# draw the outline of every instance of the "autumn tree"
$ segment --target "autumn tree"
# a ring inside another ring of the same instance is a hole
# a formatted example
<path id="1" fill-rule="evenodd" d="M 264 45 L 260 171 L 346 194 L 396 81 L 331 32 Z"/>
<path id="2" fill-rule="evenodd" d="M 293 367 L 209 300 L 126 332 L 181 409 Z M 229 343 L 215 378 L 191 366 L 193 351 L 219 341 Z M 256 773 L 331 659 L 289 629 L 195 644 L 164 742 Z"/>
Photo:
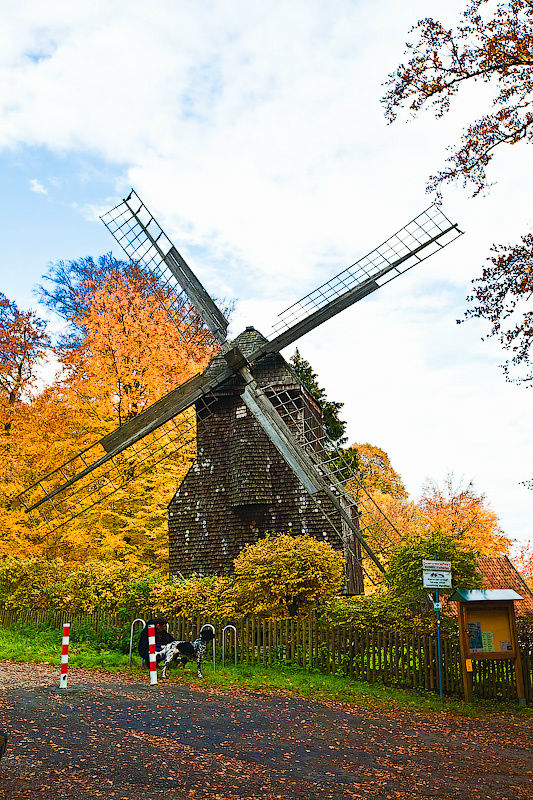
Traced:
<path id="1" fill-rule="evenodd" d="M 32 439 L 39 421 L 32 414 L 32 405 L 37 387 L 38 368 L 46 359 L 50 351 L 50 340 L 46 330 L 46 323 L 32 311 L 21 311 L 16 304 L 0 292 L 0 478 L 2 485 L 0 496 L 0 507 L 2 515 L 2 536 L 0 540 L 0 557 L 15 554 L 28 556 L 31 552 L 31 543 L 27 540 L 28 521 L 20 508 L 15 507 L 13 500 L 22 487 L 34 477 L 31 471 Z"/>
<path id="2" fill-rule="evenodd" d="M 484 495 L 476 492 L 471 481 L 467 484 L 456 483 L 453 475 L 447 475 L 442 488 L 437 483 L 429 481 L 425 485 L 420 503 L 420 517 L 429 534 L 439 535 L 443 532 L 452 535 L 462 542 L 478 556 L 502 556 L 509 552 L 510 542 L 501 529 L 498 516 L 490 507 Z"/>
<path id="3" fill-rule="evenodd" d="M 358 501 L 359 517 L 359 527 L 372 549 L 379 557 L 382 564 L 386 564 L 390 556 L 391 550 L 399 540 L 416 526 L 417 510 L 415 504 L 409 501 L 407 491 L 400 476 L 392 466 L 388 454 L 379 447 L 366 443 L 354 443 L 343 451 L 342 459 L 349 467 L 349 474 L 344 487 Z M 372 576 L 371 580 L 377 584 L 381 582 L 381 576 L 369 562 L 366 567 L 367 573 Z"/>
<path id="4" fill-rule="evenodd" d="M 0 293 L 0 433 L 4 436 L 9 436 L 12 432 L 17 414 L 30 398 L 30 391 L 34 388 L 36 379 L 36 369 L 50 349 L 50 339 L 46 330 L 46 323 L 32 311 L 22 312 L 14 302 L 9 300 L 4 294 Z"/>
<path id="5" fill-rule="evenodd" d="M 376 506 L 367 503 L 368 510 L 361 510 L 360 524 L 362 529 L 369 525 L 367 538 L 375 551 L 379 552 L 383 563 L 388 563 L 392 549 L 399 541 L 422 532 L 424 528 L 418 504 L 407 497 L 397 497 L 390 494 L 384 494 L 377 490 L 370 495 Z M 378 525 L 373 525 L 374 521 Z"/>
<path id="6" fill-rule="evenodd" d="M 67 330 L 56 345 L 57 356 L 64 369 L 61 385 L 65 402 L 80 410 L 103 432 L 122 424 L 174 387 L 202 369 L 214 351 L 214 341 L 205 335 L 199 320 L 192 334 L 182 335 L 190 323 L 190 309 L 181 308 L 168 313 L 174 299 L 168 297 L 168 290 L 140 265 L 116 260 L 109 254 L 96 259 L 87 258 L 51 266 L 40 296 L 47 306 L 67 322 Z"/>
<path id="7" fill-rule="evenodd" d="M 482 100 L 486 98 L 486 111 L 477 119 L 469 120 L 446 165 L 429 180 L 428 190 L 432 191 L 451 181 L 460 181 L 476 195 L 488 186 L 489 166 L 497 151 L 505 147 L 531 143 L 533 139 L 533 3 L 529 0 L 513 0 L 497 3 L 486 0 L 468 0 L 458 24 L 450 28 L 431 18 L 422 19 L 412 28 L 413 40 L 407 44 L 408 60 L 390 74 L 387 83 L 388 90 L 383 100 L 387 119 L 392 123 L 402 108 L 414 114 L 428 108 L 441 118 L 450 108 L 454 97 L 468 85 L 485 86 L 484 90 L 478 92 Z M 507 376 L 531 385 L 533 374 L 531 351 L 533 343 L 533 315 L 529 303 L 533 287 L 533 236 L 527 233 L 519 244 L 495 245 L 481 276 L 473 281 L 473 293 L 468 299 L 471 305 L 465 316 L 485 319 L 490 325 L 490 335 L 497 337 L 505 350 L 512 354 L 505 366 Z"/>
<path id="8" fill-rule="evenodd" d="M 167 392 L 203 369 L 214 350 L 214 341 L 190 308 L 181 303 L 180 298 L 139 265 L 114 259 L 110 254 L 97 259 L 87 258 L 56 264 L 50 268 L 41 291 L 41 300 L 64 320 L 66 327 L 53 348 L 62 371 L 32 403 L 32 432 L 26 447 L 27 460 L 30 465 L 26 486 L 134 416 Z M 59 530 L 26 531 L 23 536 L 35 555 L 51 558 L 61 554 L 73 562 L 104 558 L 166 566 L 168 555 L 166 507 L 172 493 L 180 483 L 194 456 L 193 444 L 188 436 L 186 448 L 180 450 L 176 439 L 176 452 L 141 476 Z M 135 472 L 134 456 L 129 450 L 115 465 L 127 477 Z M 12 529 L 9 542 L 13 545 L 15 533 Z"/>
<path id="9" fill-rule="evenodd" d="M 272 616 L 292 616 L 307 612 L 329 600 L 342 589 L 344 557 L 327 543 L 318 541 L 308 536 L 293 536 L 285 533 L 269 534 L 254 544 L 246 546 L 234 562 L 235 572 L 235 607 L 244 613 Z"/>
<path id="10" fill-rule="evenodd" d="M 530 540 L 517 546 L 512 558 L 513 562 L 526 582 L 533 588 L 533 541 Z"/>
<path id="11" fill-rule="evenodd" d="M 378 492 L 383 495 L 399 498 L 407 498 L 407 491 L 400 476 L 392 466 L 388 454 L 377 446 L 366 443 L 355 443 L 345 450 L 348 455 L 353 454 L 358 477 L 365 488 L 370 494 Z"/>

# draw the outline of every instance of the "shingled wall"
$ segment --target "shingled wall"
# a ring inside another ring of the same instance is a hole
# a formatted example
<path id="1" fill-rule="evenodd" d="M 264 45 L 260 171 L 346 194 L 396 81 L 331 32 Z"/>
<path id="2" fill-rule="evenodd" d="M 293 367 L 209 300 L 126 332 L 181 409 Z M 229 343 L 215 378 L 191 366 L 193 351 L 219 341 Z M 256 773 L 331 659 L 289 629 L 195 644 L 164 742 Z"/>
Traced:
<path id="1" fill-rule="evenodd" d="M 216 392 L 216 405 L 210 407 L 210 414 L 199 420 L 197 442 L 197 457 L 171 502 L 168 511 L 169 533 L 169 565 L 171 574 L 230 574 L 233 568 L 233 561 L 245 545 L 254 542 L 268 531 L 288 531 L 295 535 L 306 533 L 320 540 L 327 541 L 336 549 L 343 550 L 343 542 L 274 447 L 240 397 L 242 386 L 235 377 Z M 302 412 L 308 425 L 317 426 L 321 410 L 297 380 L 282 357 L 278 355 L 267 355 L 256 367 L 254 374 L 260 387 L 274 385 L 300 398 Z M 256 330 L 248 329 L 236 340 L 244 352 L 254 349 L 265 340 Z M 342 530 L 339 515 L 326 496 L 320 498 L 320 505 L 334 521 L 338 530 Z"/>

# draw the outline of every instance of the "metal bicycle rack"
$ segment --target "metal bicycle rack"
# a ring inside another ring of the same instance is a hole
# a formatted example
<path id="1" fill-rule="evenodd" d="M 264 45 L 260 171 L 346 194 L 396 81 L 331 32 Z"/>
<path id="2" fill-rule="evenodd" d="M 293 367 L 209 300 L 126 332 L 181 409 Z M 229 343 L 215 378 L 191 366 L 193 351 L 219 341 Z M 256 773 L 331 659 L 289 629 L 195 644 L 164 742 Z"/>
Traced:
<path id="1" fill-rule="evenodd" d="M 129 666 L 131 666 L 132 656 L 132 646 L 134 631 L 134 627 L 137 622 L 141 622 L 144 630 L 145 626 L 146 628 L 146 623 L 144 619 L 140 618 L 135 618 L 131 624 L 130 631 L 129 659 Z"/>
<path id="2" fill-rule="evenodd" d="M 222 633 L 222 667 L 225 663 L 225 632 L 230 629 L 233 633 L 234 656 L 234 660 L 235 666 L 237 663 L 237 631 L 235 625 L 228 624 L 223 628 Z"/>
<path id="3" fill-rule="evenodd" d="M 140 618 L 137 618 L 132 621 L 130 628 L 129 660 L 129 664 L 131 667 L 132 655 L 132 649 L 135 624 L 139 622 L 142 623 L 142 628 L 146 628 L 146 623 L 144 619 Z M 216 670 L 216 654 L 215 641 L 213 638 L 213 670 Z M 215 628 L 211 623 L 206 623 L 201 627 L 200 632 L 205 628 L 209 627 L 215 635 Z M 236 635 L 236 630 L 234 626 L 225 626 L 223 633 L 223 664 L 224 662 L 224 632 L 228 627 L 233 629 Z M 169 628 L 169 624 L 167 624 L 167 632 Z M 235 648 L 236 646 L 236 638 L 235 640 Z M 235 657 L 236 659 L 236 652 Z"/>
<path id="4" fill-rule="evenodd" d="M 213 670 L 217 669 L 216 668 L 216 653 L 215 640 L 214 638 L 212 642 L 213 660 Z M 215 633 L 215 628 L 212 624 L 208 623 L 205 623 L 200 629 L 200 635 L 201 633 L 202 629 L 210 627 L 213 632 L 214 635 Z"/>

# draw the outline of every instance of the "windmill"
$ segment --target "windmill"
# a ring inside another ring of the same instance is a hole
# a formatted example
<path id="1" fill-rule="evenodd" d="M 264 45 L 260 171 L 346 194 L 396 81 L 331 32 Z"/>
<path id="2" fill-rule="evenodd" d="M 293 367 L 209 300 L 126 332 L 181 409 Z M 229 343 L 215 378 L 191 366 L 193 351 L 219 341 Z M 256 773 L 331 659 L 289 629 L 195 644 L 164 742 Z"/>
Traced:
<path id="1" fill-rule="evenodd" d="M 94 443 L 20 494 L 19 500 L 30 515 L 51 532 L 108 497 L 155 464 L 195 441 L 199 429 L 207 430 L 226 386 L 236 386 L 241 408 L 250 416 L 308 495 L 314 499 L 338 536 L 352 569 L 360 572 L 363 556 L 371 567 L 364 570 L 371 576 L 384 572 L 380 558 L 368 541 L 368 529 L 376 526 L 387 539 L 391 525 L 349 469 L 342 455 L 327 443 L 319 419 L 303 412 L 303 400 L 286 383 L 267 385 L 257 378 L 266 361 L 279 358 L 281 351 L 315 328 L 446 246 L 462 233 L 436 205 L 432 205 L 379 246 L 279 314 L 270 338 L 238 336 L 232 342 L 227 340 L 228 321 L 152 215 L 133 189 L 126 198 L 101 218 L 128 256 L 157 280 L 162 305 L 178 326 L 186 349 L 203 332 L 219 349 L 205 370 L 183 383 L 113 432 Z M 360 576 L 348 576 L 348 583 L 361 586 Z M 361 508 L 365 510 L 365 528 L 360 527 Z"/>

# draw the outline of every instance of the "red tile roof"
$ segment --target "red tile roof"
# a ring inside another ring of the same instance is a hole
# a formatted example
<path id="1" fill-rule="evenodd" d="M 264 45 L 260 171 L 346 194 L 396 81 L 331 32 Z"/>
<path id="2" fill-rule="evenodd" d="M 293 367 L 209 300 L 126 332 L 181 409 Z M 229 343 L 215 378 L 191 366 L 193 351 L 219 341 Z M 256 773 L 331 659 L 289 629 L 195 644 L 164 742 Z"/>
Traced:
<path id="1" fill-rule="evenodd" d="M 533 593 L 523 578 L 510 559 L 506 556 L 504 557 L 477 557 L 477 564 L 479 571 L 483 574 L 484 583 L 483 588 L 490 589 L 513 589 L 524 598 L 520 600 L 515 601 L 515 608 L 517 616 L 524 616 L 529 614 L 533 614 Z"/>

